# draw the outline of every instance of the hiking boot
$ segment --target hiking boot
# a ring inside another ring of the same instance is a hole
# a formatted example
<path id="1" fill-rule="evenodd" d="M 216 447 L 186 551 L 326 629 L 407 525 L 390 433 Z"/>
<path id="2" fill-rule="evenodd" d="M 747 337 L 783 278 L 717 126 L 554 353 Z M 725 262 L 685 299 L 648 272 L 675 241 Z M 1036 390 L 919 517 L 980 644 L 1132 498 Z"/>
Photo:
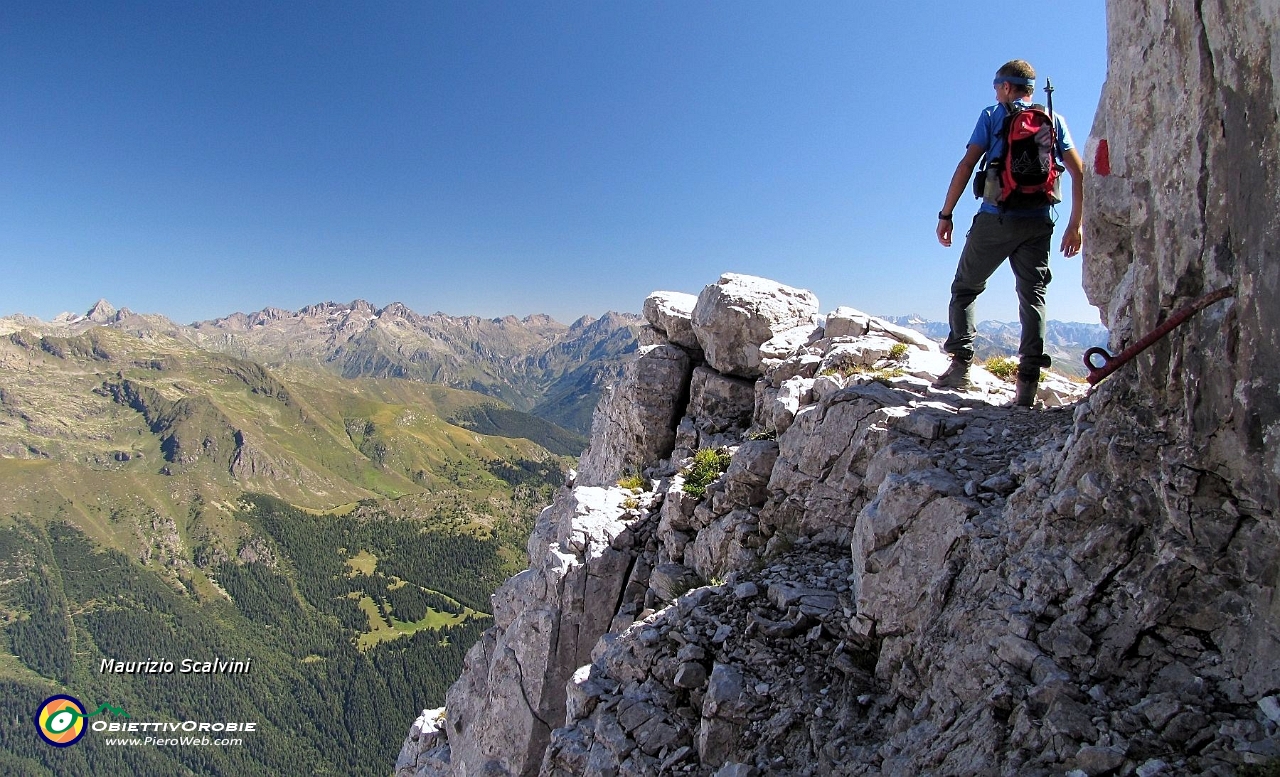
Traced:
<path id="1" fill-rule="evenodd" d="M 1016 383 L 1014 406 L 1030 408 L 1034 406 L 1040 377 L 1038 369 L 1033 373 L 1027 373 L 1019 372 Z"/>
<path id="2" fill-rule="evenodd" d="M 970 377 L 971 360 L 953 358 L 950 367 L 931 384 L 936 388 L 967 390 L 973 386 Z"/>

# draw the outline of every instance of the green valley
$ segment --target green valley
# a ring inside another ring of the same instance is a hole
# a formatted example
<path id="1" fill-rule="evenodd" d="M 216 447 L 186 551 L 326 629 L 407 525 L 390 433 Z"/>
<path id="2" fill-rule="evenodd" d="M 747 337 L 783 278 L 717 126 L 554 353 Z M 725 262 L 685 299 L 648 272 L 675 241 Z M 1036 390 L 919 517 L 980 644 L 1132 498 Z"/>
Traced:
<path id="1" fill-rule="evenodd" d="M 528 530 L 585 443 L 582 437 L 481 393 L 395 378 L 345 377 L 312 364 L 286 363 L 269 368 L 155 328 L 94 327 L 64 334 L 26 327 L 0 336 L 0 711 L 0 772 L 29 774 L 130 773 L 219 774 L 383 774 L 417 709 L 439 706 L 469 647 L 490 624 L 489 595 L 502 579 L 523 567 Z M 53 748 L 40 740 L 31 719 L 43 699 L 61 692 L 76 697 L 90 709 L 106 703 L 127 712 L 130 721 L 255 721 L 238 747 L 112 746 L 107 732 L 92 731 L 72 747 Z M 248 672 L 183 673 L 180 661 L 241 663 Z M 175 668 L 162 673 L 106 669 L 131 662 L 167 662 Z"/>

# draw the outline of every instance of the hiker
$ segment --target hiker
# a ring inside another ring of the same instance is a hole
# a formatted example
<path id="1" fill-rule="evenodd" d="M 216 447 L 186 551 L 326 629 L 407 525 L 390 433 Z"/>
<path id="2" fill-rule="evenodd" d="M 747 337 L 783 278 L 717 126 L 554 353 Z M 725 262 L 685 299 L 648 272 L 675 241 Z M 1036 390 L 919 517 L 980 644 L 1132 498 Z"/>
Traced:
<path id="1" fill-rule="evenodd" d="M 1015 275 L 1021 327 L 1015 406 L 1033 407 L 1041 370 L 1050 366 L 1051 358 L 1044 353 L 1046 289 L 1050 281 L 1049 254 L 1054 223 L 1050 208 L 1059 201 L 1057 192 L 1064 164 L 1072 179 L 1071 214 L 1059 248 L 1066 257 L 1074 257 L 1082 250 L 1083 165 L 1062 116 L 1052 114 L 1052 91 L 1050 87 L 1048 111 L 1030 101 L 1035 89 L 1035 69 L 1025 60 L 1012 60 L 998 69 L 993 84 L 998 103 L 983 110 L 950 183 L 936 229 L 937 239 L 945 248 L 952 244 L 953 211 L 980 159 L 987 159 L 974 182 L 975 195 L 983 200 L 968 233 L 952 285 L 948 314 L 950 333 L 942 349 L 953 357 L 951 365 L 933 384 L 938 388 L 969 389 L 975 327 L 974 301 L 985 290 L 987 280 L 1007 258 Z M 1049 141 L 1048 128 L 1053 127 L 1056 143 Z M 1015 163 L 1030 159 L 1037 164 L 1028 165 Z"/>

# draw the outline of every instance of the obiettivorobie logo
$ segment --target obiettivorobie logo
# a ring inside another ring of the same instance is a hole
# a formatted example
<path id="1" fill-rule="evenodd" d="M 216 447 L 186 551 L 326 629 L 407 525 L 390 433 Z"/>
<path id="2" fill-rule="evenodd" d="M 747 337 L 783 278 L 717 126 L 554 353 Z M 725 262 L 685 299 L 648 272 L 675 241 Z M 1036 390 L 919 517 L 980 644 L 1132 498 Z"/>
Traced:
<path id="1" fill-rule="evenodd" d="M 87 730 L 86 719 L 107 711 L 122 717 L 129 717 L 128 713 L 121 709 L 105 703 L 92 712 L 86 713 L 84 705 L 77 698 L 63 694 L 48 697 L 42 704 L 33 718 L 38 732 L 43 740 L 50 745 L 57 747 L 67 747 L 79 741 Z"/>
<path id="2" fill-rule="evenodd" d="M 218 736 L 224 733 L 252 733 L 257 731 L 257 722 L 211 721 L 110 721 L 100 719 L 87 724 L 85 720 L 106 711 L 118 717 L 131 718 L 123 709 L 104 703 L 92 712 L 85 713 L 85 707 L 76 697 L 60 694 L 46 698 L 34 716 L 36 728 L 42 739 L 51 746 L 66 747 L 78 742 L 89 729 L 110 734 L 102 743 L 108 746 L 235 746 L 244 744 L 244 739 Z M 163 737 L 163 733 L 198 735 Z"/>

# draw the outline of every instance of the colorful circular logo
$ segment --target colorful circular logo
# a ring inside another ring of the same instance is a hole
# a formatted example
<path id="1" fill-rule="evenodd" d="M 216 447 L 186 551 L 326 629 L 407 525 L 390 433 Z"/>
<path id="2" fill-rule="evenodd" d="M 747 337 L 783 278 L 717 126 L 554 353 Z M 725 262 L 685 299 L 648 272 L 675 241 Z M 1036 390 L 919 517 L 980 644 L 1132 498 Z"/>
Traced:
<path id="1" fill-rule="evenodd" d="M 40 735 L 48 744 L 58 747 L 64 747 L 74 744 L 84 735 L 86 727 L 84 707 L 78 699 L 67 695 L 54 695 L 44 701 L 35 716 L 34 721 Z"/>

